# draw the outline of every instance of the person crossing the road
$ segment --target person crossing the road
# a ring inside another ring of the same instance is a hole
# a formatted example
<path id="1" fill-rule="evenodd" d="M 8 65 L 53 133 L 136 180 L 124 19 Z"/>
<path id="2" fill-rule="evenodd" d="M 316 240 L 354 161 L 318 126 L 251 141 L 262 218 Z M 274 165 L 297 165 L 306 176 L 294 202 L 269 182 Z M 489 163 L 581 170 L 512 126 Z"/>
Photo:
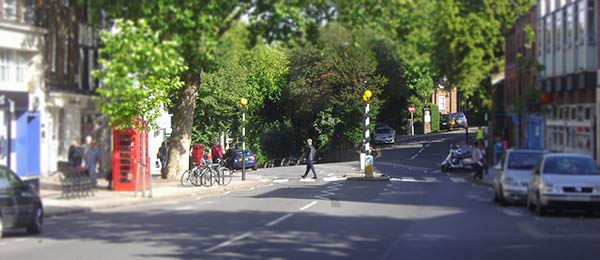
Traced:
<path id="1" fill-rule="evenodd" d="M 312 179 L 317 179 L 317 175 L 316 171 L 314 167 L 314 161 L 316 154 L 316 149 L 313 145 L 312 143 L 312 139 L 308 138 L 306 141 L 307 144 L 301 157 L 298 159 L 299 163 L 304 157 L 306 160 L 306 169 L 305 173 L 301 177 L 301 178 L 305 179 L 307 175 L 312 169 L 313 177 Z"/>
<path id="2" fill-rule="evenodd" d="M 484 162 L 483 144 L 479 142 L 477 142 L 474 147 L 472 153 L 473 166 L 476 171 L 473 177 L 474 180 L 480 180 L 483 178 Z"/>

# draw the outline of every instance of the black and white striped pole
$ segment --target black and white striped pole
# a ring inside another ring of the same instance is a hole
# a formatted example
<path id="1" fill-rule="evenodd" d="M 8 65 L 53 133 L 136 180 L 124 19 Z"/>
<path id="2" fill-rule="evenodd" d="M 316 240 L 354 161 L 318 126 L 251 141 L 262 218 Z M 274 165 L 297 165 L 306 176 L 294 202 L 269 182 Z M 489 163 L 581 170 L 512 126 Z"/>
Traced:
<path id="1" fill-rule="evenodd" d="M 370 106 L 369 102 L 372 96 L 372 92 L 369 90 L 365 90 L 362 98 L 365 103 L 364 111 L 364 115 L 363 134 L 364 132 L 363 140 L 363 144 L 361 153 L 360 158 L 361 172 L 368 174 L 373 172 L 367 170 L 367 158 L 370 154 L 370 147 L 369 143 L 370 135 L 369 127 L 370 123 L 369 110 L 370 112 Z M 372 168 L 372 161 L 371 166 Z"/>
<path id="2" fill-rule="evenodd" d="M 246 169 L 245 165 L 246 165 L 245 141 L 245 115 L 246 107 L 249 101 L 245 98 L 241 98 L 240 100 L 240 104 L 242 107 L 242 181 L 246 181 Z"/>

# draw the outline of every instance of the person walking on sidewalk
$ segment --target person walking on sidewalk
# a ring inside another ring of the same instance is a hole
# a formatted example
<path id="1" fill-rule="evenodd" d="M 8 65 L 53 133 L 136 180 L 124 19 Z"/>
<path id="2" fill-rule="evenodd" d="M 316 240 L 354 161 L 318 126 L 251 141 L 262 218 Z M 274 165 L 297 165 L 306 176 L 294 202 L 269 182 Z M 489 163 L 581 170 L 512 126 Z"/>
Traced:
<path id="1" fill-rule="evenodd" d="M 305 173 L 301 177 L 304 179 L 307 175 L 312 169 L 313 177 L 312 179 L 317 179 L 317 175 L 316 171 L 314 167 L 314 161 L 316 154 L 316 149 L 313 145 L 312 143 L 312 139 L 308 138 L 306 141 L 307 145 L 302 155 L 299 160 L 300 162 L 304 157 L 306 160 L 306 169 Z"/>
<path id="2" fill-rule="evenodd" d="M 473 149 L 472 154 L 473 166 L 476 172 L 475 173 L 473 177 L 474 180 L 480 180 L 483 178 L 484 162 L 483 144 L 481 143 L 477 143 L 475 148 Z"/>
<path id="3" fill-rule="evenodd" d="M 76 167 L 81 167 L 82 163 L 83 153 L 82 149 L 79 145 L 77 141 L 78 140 L 73 140 L 70 145 L 68 149 L 68 161 L 70 166 L 75 168 Z"/>
<path id="4" fill-rule="evenodd" d="M 86 149 L 85 154 L 85 159 L 87 170 L 87 171 L 92 182 L 93 187 L 95 187 L 97 183 L 97 168 L 101 168 L 101 155 L 100 151 L 97 147 L 97 143 L 96 140 L 91 140 L 91 141 L 88 148 Z"/>

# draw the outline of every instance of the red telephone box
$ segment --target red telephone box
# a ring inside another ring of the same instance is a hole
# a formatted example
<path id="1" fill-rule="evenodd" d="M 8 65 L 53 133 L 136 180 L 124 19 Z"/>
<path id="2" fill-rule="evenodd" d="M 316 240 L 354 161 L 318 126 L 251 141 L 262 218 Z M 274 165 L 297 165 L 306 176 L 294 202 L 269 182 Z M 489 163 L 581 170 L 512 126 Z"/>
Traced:
<path id="1" fill-rule="evenodd" d="M 115 191 L 138 191 L 150 188 L 150 158 L 148 152 L 148 133 L 144 131 L 134 129 L 118 130 L 113 128 L 113 186 Z"/>

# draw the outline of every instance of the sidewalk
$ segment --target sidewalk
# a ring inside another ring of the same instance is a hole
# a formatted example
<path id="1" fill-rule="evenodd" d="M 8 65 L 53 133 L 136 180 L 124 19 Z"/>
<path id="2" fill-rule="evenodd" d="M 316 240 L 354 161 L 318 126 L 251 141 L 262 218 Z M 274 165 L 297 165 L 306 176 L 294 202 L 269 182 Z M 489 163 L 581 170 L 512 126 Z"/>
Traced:
<path id="1" fill-rule="evenodd" d="M 141 192 L 126 192 L 107 190 L 108 182 L 101 178 L 98 179 L 98 186 L 93 191 L 95 195 L 75 198 L 61 198 L 62 193 L 60 184 L 57 177 L 43 177 L 40 181 L 40 194 L 44 208 L 44 215 L 46 218 L 70 214 L 96 211 L 97 210 L 114 208 L 147 203 L 151 203 L 173 199 L 182 199 L 201 196 L 208 196 L 221 194 L 230 191 L 242 190 L 266 185 L 271 182 L 271 177 L 248 173 L 245 181 L 241 181 L 241 172 L 234 172 L 233 180 L 228 186 L 198 187 L 181 187 L 178 180 L 164 180 L 156 176 L 152 178 L 152 192 L 146 191 L 143 198 Z"/>

